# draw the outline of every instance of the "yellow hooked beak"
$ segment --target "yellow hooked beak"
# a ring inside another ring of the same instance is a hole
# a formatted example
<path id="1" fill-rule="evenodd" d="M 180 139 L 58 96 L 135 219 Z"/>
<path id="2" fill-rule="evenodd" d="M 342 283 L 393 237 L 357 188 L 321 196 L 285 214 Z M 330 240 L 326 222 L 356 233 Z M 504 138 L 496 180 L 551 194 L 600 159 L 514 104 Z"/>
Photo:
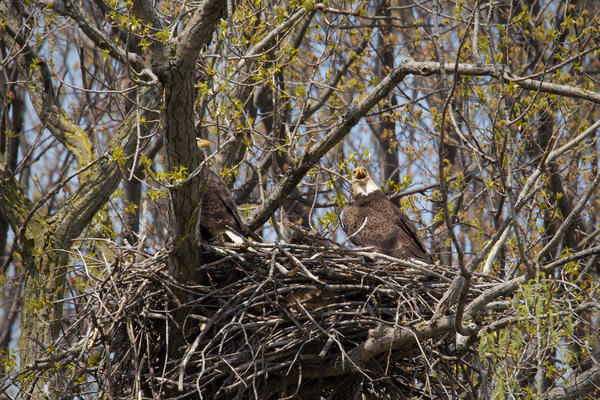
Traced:
<path id="1" fill-rule="evenodd" d="M 211 143 L 210 141 L 203 139 L 196 139 L 197 145 L 197 146 L 201 148 L 205 148 L 210 147 Z"/>
<path id="2" fill-rule="evenodd" d="M 361 167 L 357 167 L 354 172 L 354 179 L 358 181 L 362 181 L 367 178 L 367 174 L 365 170 Z"/>

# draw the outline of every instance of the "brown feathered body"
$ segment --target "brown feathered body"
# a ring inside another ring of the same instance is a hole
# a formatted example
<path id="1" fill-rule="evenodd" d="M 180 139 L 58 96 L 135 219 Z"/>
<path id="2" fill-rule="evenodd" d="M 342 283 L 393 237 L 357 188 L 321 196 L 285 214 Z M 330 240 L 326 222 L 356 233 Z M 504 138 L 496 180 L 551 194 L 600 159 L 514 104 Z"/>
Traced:
<path id="1" fill-rule="evenodd" d="M 372 246 L 377 251 L 398 258 L 415 258 L 431 264 L 432 259 L 425 249 L 417 234 L 417 230 L 406 214 L 386 197 L 380 189 L 366 194 L 358 194 L 353 204 L 344 209 L 342 216 L 343 228 L 347 235 L 351 236 L 351 242 L 360 246 Z M 364 227 L 356 234 L 364 223 Z"/>
<path id="2" fill-rule="evenodd" d="M 229 189 L 221 177 L 206 167 L 202 173 L 203 182 L 205 186 L 205 191 L 201 201 L 200 220 L 200 239 L 205 242 L 214 239 L 227 235 L 226 241 L 241 242 L 235 236 L 236 234 L 245 238 L 250 237 L 256 241 L 260 241 L 260 237 L 248 228 L 241 219 L 237 211 L 237 207 L 234 199 Z"/>

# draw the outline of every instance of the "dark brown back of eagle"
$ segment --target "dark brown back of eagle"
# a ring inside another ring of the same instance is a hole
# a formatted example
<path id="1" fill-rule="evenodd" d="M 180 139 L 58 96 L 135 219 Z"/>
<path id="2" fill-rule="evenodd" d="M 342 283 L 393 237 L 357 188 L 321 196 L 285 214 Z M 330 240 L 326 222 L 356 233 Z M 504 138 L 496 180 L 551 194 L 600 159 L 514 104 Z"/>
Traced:
<path id="1" fill-rule="evenodd" d="M 260 241 L 260 237 L 248 228 L 241 219 L 237 211 L 237 207 L 234 199 L 229 189 L 221 177 L 206 167 L 202 174 L 203 182 L 206 187 L 201 203 L 200 218 L 200 240 L 205 241 L 217 238 L 219 235 L 227 230 L 233 231 L 243 237 L 250 237 L 256 241 Z"/>
<path id="2" fill-rule="evenodd" d="M 378 190 L 365 195 L 359 194 L 353 204 L 343 210 L 342 221 L 344 230 L 354 244 L 361 246 L 372 246 L 378 252 L 398 258 L 414 258 L 429 263 L 433 262 L 431 257 L 427 252 L 417 234 L 417 230 L 406 214 L 389 200 L 382 191 Z M 367 220 L 366 224 L 356 235 L 352 236 L 363 224 Z"/>

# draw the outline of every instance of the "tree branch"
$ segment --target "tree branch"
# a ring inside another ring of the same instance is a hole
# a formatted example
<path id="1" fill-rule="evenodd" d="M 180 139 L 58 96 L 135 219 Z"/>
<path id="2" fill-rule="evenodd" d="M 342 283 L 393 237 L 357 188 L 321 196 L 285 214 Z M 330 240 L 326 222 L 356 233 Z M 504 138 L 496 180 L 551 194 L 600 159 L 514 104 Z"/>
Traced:
<path id="1" fill-rule="evenodd" d="M 529 279 L 527 275 L 522 275 L 520 276 L 495 286 L 487 290 L 470 302 L 468 306 L 465 309 L 465 314 L 467 318 L 476 319 L 488 304 L 500 296 L 506 295 L 510 293 L 520 285 L 524 284 Z M 600 254 L 600 246 L 595 246 L 567 256 L 542 266 L 542 270 L 548 274 L 563 265 L 595 254 Z"/>
<path id="2" fill-rule="evenodd" d="M 218 21 L 227 3 L 227 0 L 205 0 L 196 10 L 190 19 L 186 23 L 185 28 L 175 40 L 176 44 L 176 49 L 175 65 L 181 66 L 181 72 L 190 71 L 195 67 L 195 64 L 201 49 L 210 42 Z"/>
<path id="3" fill-rule="evenodd" d="M 572 378 L 562 387 L 555 388 L 548 392 L 549 393 L 544 397 L 549 400 L 567 400 L 583 398 L 586 395 L 597 391 L 600 386 L 600 367 L 597 366 L 579 374 Z"/>
<path id="4" fill-rule="evenodd" d="M 83 14 L 82 8 L 78 5 L 73 4 L 73 0 L 64 0 L 66 15 L 74 20 L 82 31 L 91 40 L 100 48 L 108 51 L 111 57 L 125 65 L 129 64 L 133 66 L 134 70 L 138 73 L 148 69 L 142 57 L 138 54 L 128 52 L 116 45 L 114 40 L 106 35 L 91 22 L 91 18 Z M 58 7 L 54 7 L 55 2 L 51 2 L 53 9 L 59 13 L 63 10 Z"/>
<path id="5" fill-rule="evenodd" d="M 568 216 L 566 217 L 558 230 L 549 242 L 536 255 L 536 262 L 543 258 L 563 236 L 569 227 L 580 217 L 580 213 L 583 209 L 594 192 L 600 183 L 600 174 L 598 174 L 588 188 L 585 193 L 580 199 Z"/>
<path id="6" fill-rule="evenodd" d="M 515 76 L 505 70 L 505 66 L 490 64 L 475 64 L 459 63 L 455 69 L 455 63 L 445 63 L 443 67 L 439 63 L 433 62 L 425 62 L 411 61 L 406 65 L 407 73 L 426 76 L 434 74 L 440 74 L 444 69 L 447 74 L 457 74 L 469 76 L 491 76 L 506 83 L 513 83 L 520 88 L 554 94 L 572 98 L 576 98 L 590 101 L 594 103 L 600 103 L 600 93 L 582 89 L 571 86 L 558 84 L 537 80 Z"/>
<path id="7" fill-rule="evenodd" d="M 33 206 L 31 202 L 25 195 L 14 178 L 6 168 L 6 163 L 3 155 L 0 153 L 0 212 L 8 222 L 13 232 L 17 232 L 24 222 L 27 217 L 29 211 Z"/>
<path id="8" fill-rule="evenodd" d="M 423 322 L 412 327 L 396 326 L 382 326 L 370 330 L 368 338 L 363 342 L 347 353 L 351 361 L 347 361 L 344 356 L 341 356 L 323 368 L 305 369 L 303 373 L 307 378 L 315 378 L 321 375 L 326 376 L 335 376 L 344 374 L 353 370 L 355 365 L 362 366 L 367 362 L 377 356 L 393 350 L 404 348 L 409 348 L 416 343 L 435 337 L 438 337 L 454 330 L 454 316 L 447 316 L 431 322 Z"/>
<path id="9" fill-rule="evenodd" d="M 127 160 L 125 166 L 107 156 L 100 160 L 93 176 L 83 183 L 79 189 L 56 214 L 52 221 L 59 223 L 57 230 L 60 239 L 69 241 L 81 232 L 91 219 L 108 200 L 121 181 L 124 168 L 133 168 L 132 163 L 137 137 L 136 130 L 138 122 L 138 114 L 134 107 L 122 124 L 119 130 L 114 136 L 108 148 L 122 150 Z M 150 110 L 157 108 L 160 103 L 160 92 L 155 88 L 149 88 L 140 96 L 143 109 Z M 151 111 L 146 111 L 140 116 L 148 120 L 155 118 L 156 114 Z M 71 244 L 63 243 L 68 249 Z"/>
<path id="10" fill-rule="evenodd" d="M 23 51 L 19 56 L 27 71 L 30 71 L 31 78 L 28 90 L 31 102 L 42 124 L 47 127 L 52 133 L 75 157 L 80 167 L 85 165 L 92 161 L 91 144 L 87 135 L 69 116 L 59 104 L 55 94 L 50 71 L 47 64 L 36 54 L 14 27 L 21 24 L 14 18 L 8 17 L 9 24 L 6 25 L 6 29 L 9 33 L 8 38 L 22 47 Z M 0 11 L 5 11 L 5 6 L 1 6 Z M 6 15 L 11 16 L 10 12 L 5 12 Z"/>
<path id="11" fill-rule="evenodd" d="M 554 162 L 557 158 L 573 148 L 592 134 L 600 127 L 600 120 L 598 120 L 587 129 L 575 137 L 559 148 L 545 154 L 536 169 L 528 178 L 520 192 L 514 206 L 515 212 L 518 212 L 528 198 L 534 193 L 536 189 L 535 185 L 545 169 Z M 484 273 L 490 273 L 493 262 L 499 251 L 508 237 L 508 230 L 504 230 L 509 226 L 504 224 L 502 228 L 503 233 L 501 237 L 493 246 L 487 257 L 483 270 Z M 469 264 L 475 266 L 473 259 Z M 480 252 L 481 255 L 487 252 Z"/>

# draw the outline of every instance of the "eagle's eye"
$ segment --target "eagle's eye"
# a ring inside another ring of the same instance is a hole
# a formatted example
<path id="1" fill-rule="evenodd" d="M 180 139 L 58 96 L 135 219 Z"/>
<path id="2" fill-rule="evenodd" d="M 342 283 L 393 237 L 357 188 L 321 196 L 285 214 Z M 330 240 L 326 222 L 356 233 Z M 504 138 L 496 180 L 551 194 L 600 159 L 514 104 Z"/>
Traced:
<path id="1" fill-rule="evenodd" d="M 355 171 L 355 179 L 361 181 L 367 178 L 367 175 L 365 171 L 362 167 L 358 167 Z"/>

